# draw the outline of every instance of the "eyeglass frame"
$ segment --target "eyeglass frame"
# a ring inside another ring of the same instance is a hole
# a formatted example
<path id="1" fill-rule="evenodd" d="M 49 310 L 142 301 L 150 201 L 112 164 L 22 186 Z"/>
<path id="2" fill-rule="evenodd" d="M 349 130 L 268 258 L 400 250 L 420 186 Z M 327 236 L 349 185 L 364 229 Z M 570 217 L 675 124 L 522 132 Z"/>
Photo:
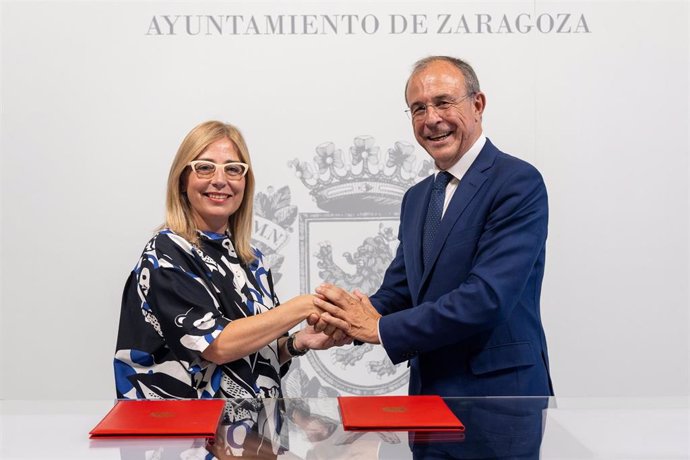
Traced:
<path id="1" fill-rule="evenodd" d="M 413 121 L 424 119 L 428 113 L 428 107 L 433 107 L 437 113 L 443 113 L 452 108 L 457 106 L 464 100 L 477 94 L 477 92 L 470 92 L 463 96 L 457 100 L 451 101 L 443 99 L 436 103 L 418 104 L 420 105 L 413 110 L 411 106 L 404 110 L 408 118 Z M 423 114 L 415 115 L 415 113 L 419 108 L 424 110 Z M 438 107 L 443 104 L 447 104 L 447 107 Z"/>
<path id="2" fill-rule="evenodd" d="M 249 164 L 242 162 L 236 162 L 236 161 L 225 163 L 217 163 L 207 160 L 193 160 L 187 164 L 196 175 L 200 179 L 208 179 L 213 177 L 217 172 L 219 168 L 223 171 L 225 177 L 231 180 L 239 180 L 244 177 L 247 173 L 249 169 Z M 201 175 L 196 169 L 195 166 L 202 163 L 215 166 L 213 172 L 206 176 Z M 242 167 L 243 171 L 240 175 L 236 176 L 232 176 L 227 173 L 225 168 L 232 165 L 238 165 Z"/>

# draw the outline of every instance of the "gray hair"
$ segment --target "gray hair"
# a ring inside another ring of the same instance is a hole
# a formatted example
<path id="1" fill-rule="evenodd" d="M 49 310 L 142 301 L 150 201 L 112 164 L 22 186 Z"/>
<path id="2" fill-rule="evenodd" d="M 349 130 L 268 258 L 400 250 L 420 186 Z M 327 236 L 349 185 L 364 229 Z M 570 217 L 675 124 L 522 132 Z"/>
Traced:
<path id="1" fill-rule="evenodd" d="M 467 94 L 475 94 L 481 91 L 477 76 L 471 65 L 460 59 L 448 56 L 438 55 L 440 56 L 429 56 L 419 60 L 414 65 L 405 87 L 405 94 L 410 80 L 415 74 L 424 69 L 430 64 L 437 61 L 444 61 L 450 63 L 461 71 L 465 80 L 465 89 Z"/>

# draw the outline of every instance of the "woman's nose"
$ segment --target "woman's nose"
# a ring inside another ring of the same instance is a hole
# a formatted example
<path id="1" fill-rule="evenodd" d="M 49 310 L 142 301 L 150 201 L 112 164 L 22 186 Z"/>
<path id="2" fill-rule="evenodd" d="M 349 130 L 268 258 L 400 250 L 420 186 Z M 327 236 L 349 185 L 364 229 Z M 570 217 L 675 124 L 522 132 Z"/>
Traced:
<path id="1" fill-rule="evenodd" d="M 217 187 L 220 186 L 220 187 L 224 186 L 227 182 L 226 176 L 225 172 L 223 168 L 216 168 L 216 169 L 212 177 L 212 184 Z"/>

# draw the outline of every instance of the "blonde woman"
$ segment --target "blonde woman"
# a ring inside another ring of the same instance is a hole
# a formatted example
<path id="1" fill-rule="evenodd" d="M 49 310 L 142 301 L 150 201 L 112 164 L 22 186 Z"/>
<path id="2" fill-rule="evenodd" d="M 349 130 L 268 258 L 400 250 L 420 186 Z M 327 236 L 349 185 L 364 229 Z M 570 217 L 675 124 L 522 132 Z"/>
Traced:
<path id="1" fill-rule="evenodd" d="M 282 397 L 280 379 L 292 357 L 304 354 L 308 349 L 324 349 L 341 343 L 308 327 L 288 337 L 287 332 L 303 320 L 319 311 L 314 305 L 312 295 L 300 295 L 280 305 L 275 293 L 271 274 L 260 251 L 250 246 L 254 181 L 248 150 L 240 132 L 231 125 L 215 121 L 208 121 L 197 126 L 185 137 L 173 161 L 168 178 L 166 204 L 166 222 L 147 244 L 124 289 L 114 365 L 117 397 L 129 399 L 190 398 L 249 398 Z"/>

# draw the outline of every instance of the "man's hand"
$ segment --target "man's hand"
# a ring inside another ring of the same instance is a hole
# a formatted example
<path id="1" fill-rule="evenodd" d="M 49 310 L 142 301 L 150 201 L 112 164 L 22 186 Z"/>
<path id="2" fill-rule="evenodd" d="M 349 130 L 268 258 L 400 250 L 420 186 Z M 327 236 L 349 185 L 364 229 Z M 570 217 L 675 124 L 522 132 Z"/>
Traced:
<path id="1" fill-rule="evenodd" d="M 378 336 L 378 320 L 381 316 L 372 305 L 367 296 L 357 290 L 351 294 L 333 285 L 323 284 L 316 289 L 317 295 L 314 299 L 314 304 L 325 313 L 320 314 L 320 319 L 316 324 L 316 330 L 321 329 L 322 324 L 337 328 L 348 336 L 363 342 L 377 344 L 381 342 Z"/>
<path id="2" fill-rule="evenodd" d="M 340 346 L 352 343 L 353 339 L 341 333 L 337 339 L 334 334 L 330 336 L 316 331 L 313 326 L 308 326 L 300 331 L 296 334 L 294 346 L 298 349 L 323 350 L 336 346 Z"/>
<path id="3" fill-rule="evenodd" d="M 311 314 L 307 319 L 307 323 L 309 326 L 313 326 L 316 332 L 322 332 L 328 336 L 332 336 L 335 341 L 339 343 L 351 338 L 344 333 L 341 329 L 339 329 L 335 326 L 329 324 L 325 321 L 321 319 L 321 315 L 317 314 Z M 326 312 L 322 312 L 323 315 Z"/>
<path id="4" fill-rule="evenodd" d="M 344 330 L 346 325 L 340 324 L 341 328 L 340 329 L 335 325 L 331 324 L 323 319 L 321 319 L 321 315 L 326 314 L 328 318 L 328 313 L 324 310 L 319 310 L 321 314 L 311 314 L 307 319 L 307 323 L 315 328 L 316 332 L 322 332 L 327 335 L 333 336 L 336 341 L 341 341 L 348 337 Z M 323 300 L 327 301 L 326 297 L 319 294 L 315 294 Z M 355 299 L 355 297 L 343 290 L 344 293 L 351 296 Z"/>

